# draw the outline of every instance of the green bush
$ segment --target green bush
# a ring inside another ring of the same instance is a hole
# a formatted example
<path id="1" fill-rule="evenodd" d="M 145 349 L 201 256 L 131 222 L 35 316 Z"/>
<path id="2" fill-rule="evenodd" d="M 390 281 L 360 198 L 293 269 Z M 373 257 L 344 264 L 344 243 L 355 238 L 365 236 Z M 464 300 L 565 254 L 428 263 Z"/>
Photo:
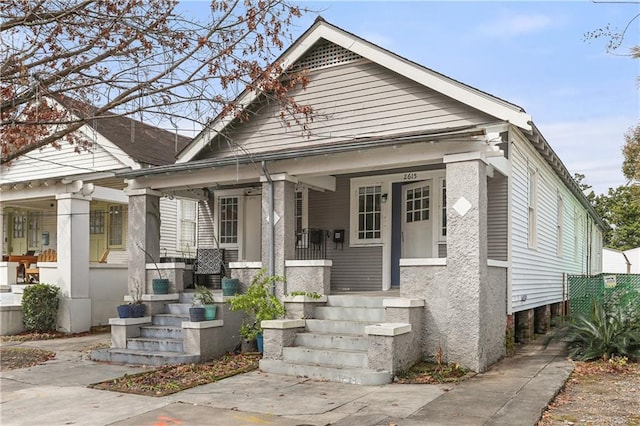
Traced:
<path id="1" fill-rule="evenodd" d="M 48 284 L 33 284 L 26 287 L 22 298 L 23 320 L 26 329 L 39 332 L 57 331 L 57 320 L 59 297 L 59 287 Z"/>
<path id="2" fill-rule="evenodd" d="M 554 337 L 560 337 L 567 341 L 569 356 L 573 359 L 583 361 L 598 359 L 608 360 L 615 356 L 626 357 L 632 360 L 640 360 L 640 324 L 637 320 L 637 306 L 630 313 L 629 306 L 609 306 L 610 311 L 606 311 L 604 305 L 594 301 L 589 315 L 577 314 L 570 318 Z"/>

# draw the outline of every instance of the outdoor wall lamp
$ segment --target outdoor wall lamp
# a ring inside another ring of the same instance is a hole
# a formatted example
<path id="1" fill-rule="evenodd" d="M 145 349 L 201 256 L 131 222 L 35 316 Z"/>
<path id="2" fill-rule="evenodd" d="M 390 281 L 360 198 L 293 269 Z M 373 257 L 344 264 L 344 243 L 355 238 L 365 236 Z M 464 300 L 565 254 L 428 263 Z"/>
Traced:
<path id="1" fill-rule="evenodd" d="M 381 195 L 381 199 L 382 203 L 386 203 L 388 198 L 388 194 L 386 193 L 385 193 Z"/>

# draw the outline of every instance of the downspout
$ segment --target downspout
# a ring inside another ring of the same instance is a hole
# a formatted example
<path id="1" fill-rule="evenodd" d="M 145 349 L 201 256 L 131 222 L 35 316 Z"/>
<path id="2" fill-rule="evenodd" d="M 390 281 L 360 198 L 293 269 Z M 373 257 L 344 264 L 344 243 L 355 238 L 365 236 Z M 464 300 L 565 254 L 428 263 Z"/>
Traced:
<path id="1" fill-rule="evenodd" d="M 274 256 L 275 249 L 274 244 L 274 193 L 273 182 L 271 177 L 267 168 L 266 161 L 262 160 L 262 168 L 265 176 L 269 185 L 269 210 L 268 215 L 269 219 L 268 236 L 269 258 L 268 268 L 268 272 L 269 276 L 273 276 L 275 267 Z M 275 293 L 275 287 L 276 286 L 272 285 L 272 293 Z"/>

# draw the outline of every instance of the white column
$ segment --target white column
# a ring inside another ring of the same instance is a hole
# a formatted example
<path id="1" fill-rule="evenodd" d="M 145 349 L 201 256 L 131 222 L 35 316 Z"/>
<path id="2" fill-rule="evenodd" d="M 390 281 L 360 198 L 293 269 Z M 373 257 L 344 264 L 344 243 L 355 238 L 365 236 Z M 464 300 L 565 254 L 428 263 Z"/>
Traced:
<path id="1" fill-rule="evenodd" d="M 4 210 L 3 203 L 0 202 L 0 256 L 4 254 L 9 254 L 8 252 L 7 245 L 5 240 L 6 236 L 4 233 Z M 0 262 L 2 260 L 0 257 Z"/>
<path id="2" fill-rule="evenodd" d="M 58 326 L 63 331 L 71 333 L 88 331 L 91 326 L 91 303 L 89 287 L 89 227 L 90 197 L 86 197 L 80 194 L 65 193 L 56 195 L 58 212 L 57 221 L 57 259 L 58 283 L 53 283 L 60 287 L 61 297 L 59 312 Z"/>

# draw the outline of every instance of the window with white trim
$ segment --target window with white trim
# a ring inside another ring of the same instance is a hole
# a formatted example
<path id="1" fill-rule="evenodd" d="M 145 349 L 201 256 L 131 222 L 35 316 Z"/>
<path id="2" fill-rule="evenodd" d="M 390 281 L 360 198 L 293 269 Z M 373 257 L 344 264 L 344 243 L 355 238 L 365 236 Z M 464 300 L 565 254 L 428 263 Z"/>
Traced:
<path id="1" fill-rule="evenodd" d="M 308 227 L 308 188 L 304 188 L 297 189 L 295 193 L 295 223 L 296 243 L 296 247 L 306 248 L 308 244 L 308 235 L 304 232 Z"/>
<path id="2" fill-rule="evenodd" d="M 232 196 L 234 197 L 219 197 L 219 230 L 218 235 L 220 244 L 229 244 L 234 245 L 238 243 L 238 233 L 239 201 L 238 197 Z"/>
<path id="3" fill-rule="evenodd" d="M 124 247 L 124 237 L 125 233 L 124 229 L 126 222 L 124 216 L 125 213 L 122 205 L 110 205 L 108 208 L 108 248 L 120 248 Z"/>
<path id="4" fill-rule="evenodd" d="M 537 197 L 538 175 L 537 171 L 533 169 L 529 169 L 528 206 L 528 248 L 536 248 L 537 244 Z"/>
<path id="5" fill-rule="evenodd" d="M 196 241 L 197 217 L 197 202 L 192 200 L 186 200 L 182 199 L 178 201 L 178 224 L 177 247 L 178 251 L 190 254 L 195 253 Z"/>
<path id="6" fill-rule="evenodd" d="M 28 212 L 28 249 L 31 250 L 33 249 L 36 250 L 40 249 L 40 244 L 41 224 L 42 216 L 41 212 L 33 211 Z"/>
<path id="7" fill-rule="evenodd" d="M 564 216 L 564 201 L 562 196 L 558 194 L 557 205 L 557 256 L 562 258 L 563 252 L 563 238 Z"/>
<path id="8" fill-rule="evenodd" d="M 441 214 L 441 235 L 446 241 L 447 229 L 447 221 L 446 206 L 447 208 L 446 201 L 446 179 L 441 179 L 441 207 L 442 205 Z"/>
<path id="9" fill-rule="evenodd" d="M 351 227 L 352 243 L 359 244 L 368 244 L 377 243 L 381 242 L 382 220 L 381 210 L 382 206 L 381 200 L 382 196 L 382 185 L 378 184 L 364 184 L 355 186 L 352 199 L 352 218 Z"/>

